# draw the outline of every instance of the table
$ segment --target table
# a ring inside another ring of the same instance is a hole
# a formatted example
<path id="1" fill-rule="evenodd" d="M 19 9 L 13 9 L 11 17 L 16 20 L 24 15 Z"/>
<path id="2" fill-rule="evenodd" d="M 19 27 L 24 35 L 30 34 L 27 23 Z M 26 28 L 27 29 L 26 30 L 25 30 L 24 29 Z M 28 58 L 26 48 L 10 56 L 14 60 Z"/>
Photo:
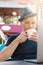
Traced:
<path id="1" fill-rule="evenodd" d="M 3 61 L 5 62 L 0 62 L 0 65 L 43 65 L 43 64 L 40 64 L 30 63 L 23 61 Z"/>
<path id="2" fill-rule="evenodd" d="M 6 33 L 11 34 L 19 33 L 23 31 L 23 29 L 21 25 L 17 25 L 9 24 L 0 24 L 0 28 L 6 35 Z"/>

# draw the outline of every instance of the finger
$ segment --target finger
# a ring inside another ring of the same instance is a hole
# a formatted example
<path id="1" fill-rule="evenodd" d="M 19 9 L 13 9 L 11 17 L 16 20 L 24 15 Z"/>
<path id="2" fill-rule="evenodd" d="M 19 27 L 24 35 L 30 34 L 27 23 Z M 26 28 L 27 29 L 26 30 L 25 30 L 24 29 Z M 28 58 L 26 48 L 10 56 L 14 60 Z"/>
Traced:
<path id="1" fill-rule="evenodd" d="M 28 37 L 27 32 L 24 32 L 24 36 Z"/>
<path id="2" fill-rule="evenodd" d="M 38 38 L 38 35 L 31 35 L 31 38 L 35 38 L 33 37 Z"/>
<path id="3" fill-rule="evenodd" d="M 38 39 L 38 36 L 31 36 L 31 38 L 36 39 Z"/>
<path id="4" fill-rule="evenodd" d="M 27 31 L 24 32 L 27 34 Z"/>
<path id="5" fill-rule="evenodd" d="M 27 37 L 28 37 L 28 34 L 26 30 L 25 32 Z"/>
<path id="6" fill-rule="evenodd" d="M 39 34 L 35 32 L 33 34 L 37 35 Z"/>
<path id="7" fill-rule="evenodd" d="M 37 41 L 37 39 L 36 38 L 32 38 L 29 40 Z"/>

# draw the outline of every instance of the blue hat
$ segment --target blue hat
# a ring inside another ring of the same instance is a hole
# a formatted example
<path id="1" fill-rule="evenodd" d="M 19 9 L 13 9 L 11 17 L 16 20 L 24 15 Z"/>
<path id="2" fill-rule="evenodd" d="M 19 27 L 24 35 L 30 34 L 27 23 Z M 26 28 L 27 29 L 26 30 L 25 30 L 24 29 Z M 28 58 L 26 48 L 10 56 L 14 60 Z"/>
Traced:
<path id="1" fill-rule="evenodd" d="M 37 14 L 35 13 L 28 7 L 25 8 L 22 8 L 20 11 L 20 13 L 18 19 L 20 21 L 21 21 L 26 18 Z"/>

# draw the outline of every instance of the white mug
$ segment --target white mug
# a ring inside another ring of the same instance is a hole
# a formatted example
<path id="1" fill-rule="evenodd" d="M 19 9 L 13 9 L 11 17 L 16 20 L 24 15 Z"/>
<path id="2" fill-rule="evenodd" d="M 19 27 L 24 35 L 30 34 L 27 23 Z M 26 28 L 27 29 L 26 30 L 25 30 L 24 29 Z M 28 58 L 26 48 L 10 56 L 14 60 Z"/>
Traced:
<path id="1" fill-rule="evenodd" d="M 34 35 L 32 34 L 37 32 L 36 29 L 28 29 L 27 32 L 28 38 L 31 38 L 31 35 Z"/>

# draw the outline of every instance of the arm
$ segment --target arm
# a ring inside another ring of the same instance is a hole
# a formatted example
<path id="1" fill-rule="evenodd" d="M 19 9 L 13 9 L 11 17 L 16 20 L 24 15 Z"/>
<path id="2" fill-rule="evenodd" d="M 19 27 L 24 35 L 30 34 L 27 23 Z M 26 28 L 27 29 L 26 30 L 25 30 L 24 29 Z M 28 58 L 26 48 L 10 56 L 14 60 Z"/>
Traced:
<path id="1" fill-rule="evenodd" d="M 14 40 L 5 48 L 4 48 L 2 52 L 0 52 L 0 61 L 2 61 L 6 60 L 11 56 L 12 56 L 13 53 L 19 44 L 20 43 L 25 42 L 26 38 L 27 40 L 26 33 L 22 33 Z"/>
<path id="2" fill-rule="evenodd" d="M 13 53 L 19 44 L 19 43 L 17 39 L 16 39 L 12 42 L 11 43 L 8 47 L 7 45 L 3 50 L 3 51 L 0 52 L 0 61 L 3 61 L 8 59 Z"/>

